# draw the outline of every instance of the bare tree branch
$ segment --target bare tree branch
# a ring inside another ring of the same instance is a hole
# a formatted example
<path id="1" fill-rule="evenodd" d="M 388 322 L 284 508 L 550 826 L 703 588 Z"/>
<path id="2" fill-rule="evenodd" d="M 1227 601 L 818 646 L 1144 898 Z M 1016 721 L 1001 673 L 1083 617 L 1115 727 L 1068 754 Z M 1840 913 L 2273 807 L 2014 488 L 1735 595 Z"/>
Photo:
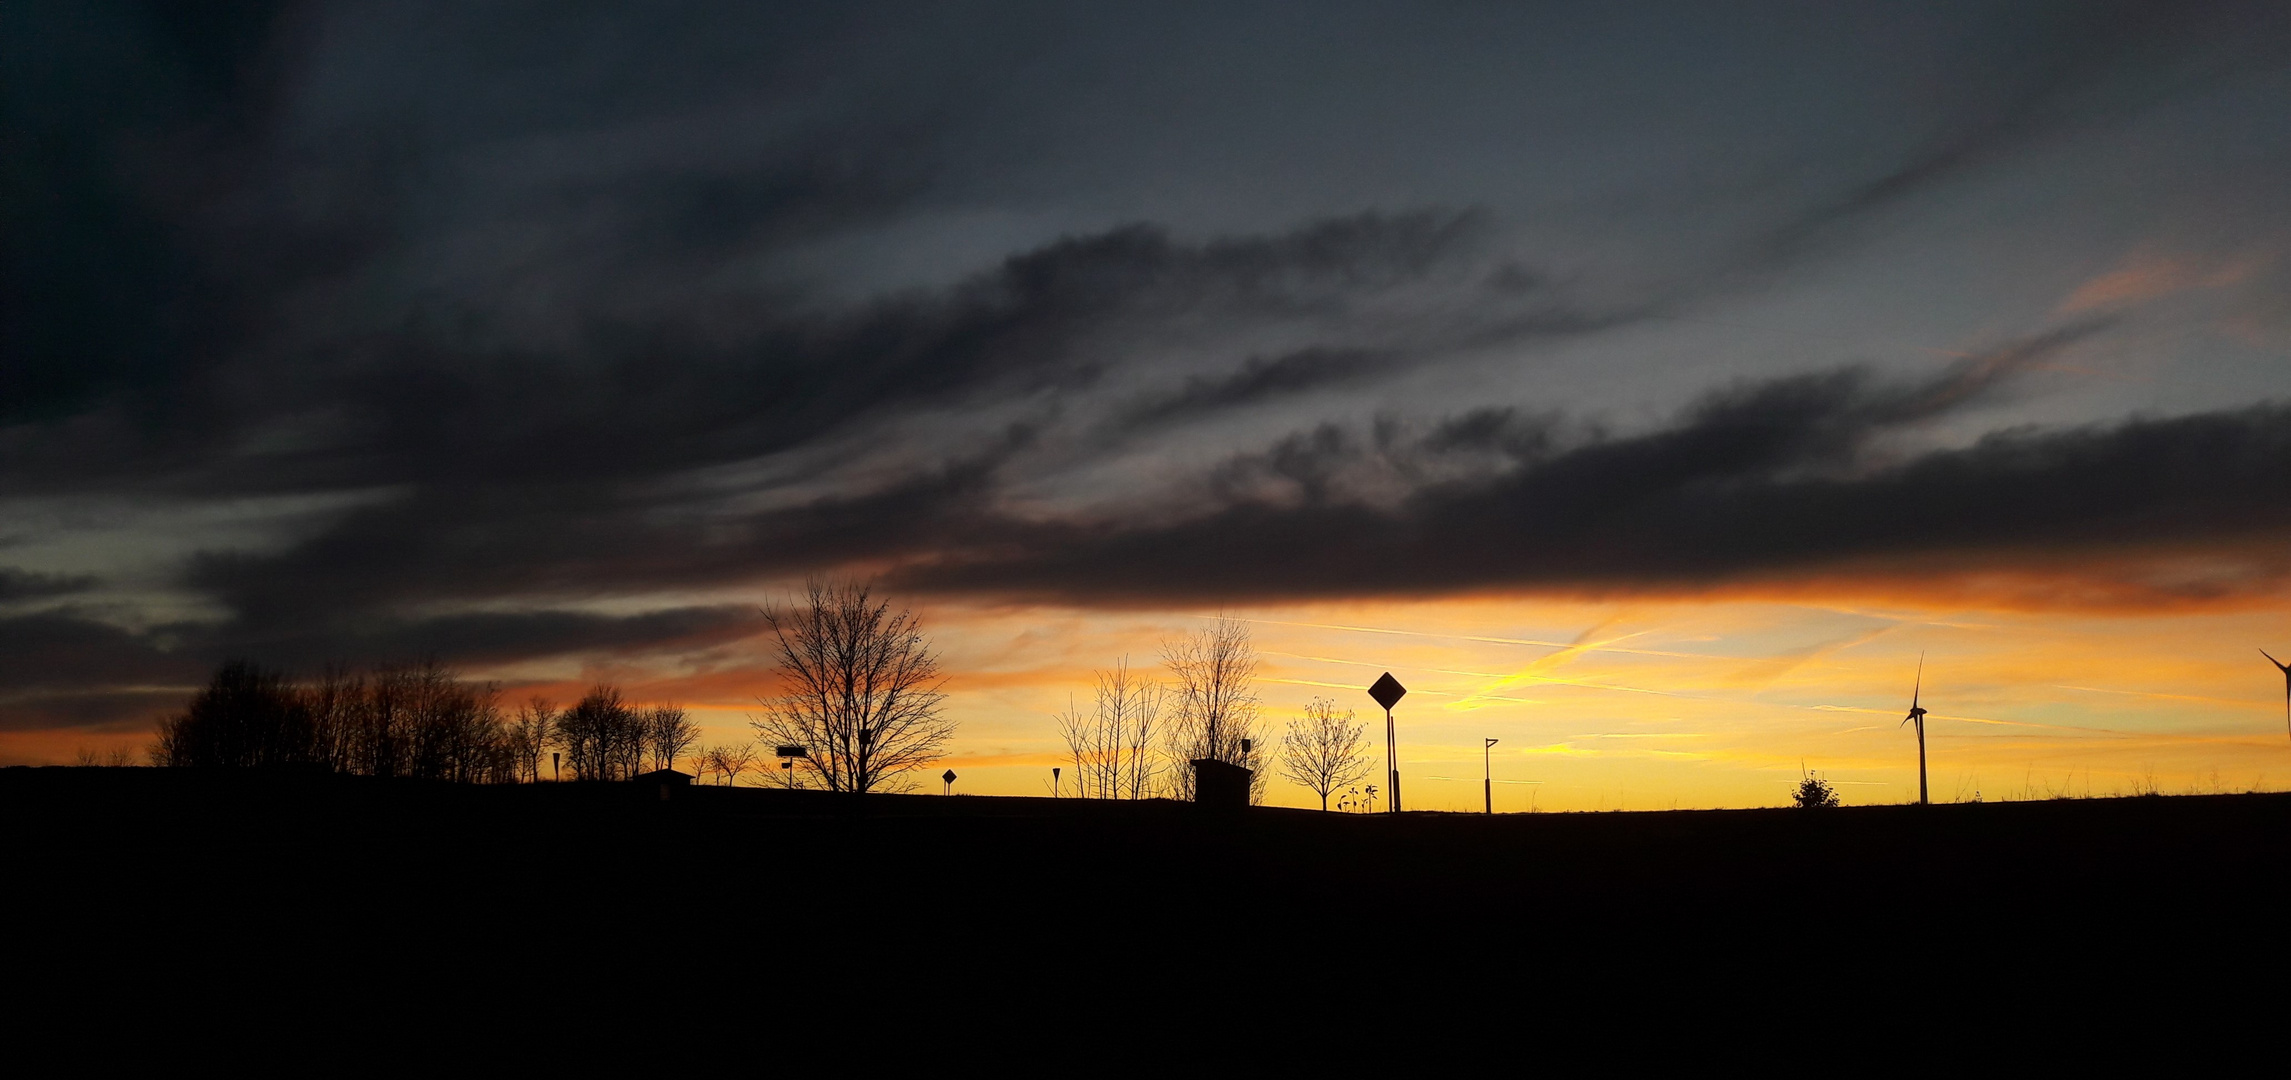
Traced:
<path id="1" fill-rule="evenodd" d="M 646 709 L 642 715 L 646 745 L 652 769 L 672 769 L 686 749 L 696 743 L 701 733 L 699 727 L 690 721 L 684 709 L 672 703 Z"/>

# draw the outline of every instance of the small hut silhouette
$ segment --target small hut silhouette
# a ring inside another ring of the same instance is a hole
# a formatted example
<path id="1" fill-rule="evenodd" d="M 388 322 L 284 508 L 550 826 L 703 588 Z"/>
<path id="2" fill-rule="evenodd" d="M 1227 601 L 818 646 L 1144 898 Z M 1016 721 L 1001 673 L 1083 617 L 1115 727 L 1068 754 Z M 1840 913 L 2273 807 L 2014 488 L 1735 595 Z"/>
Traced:
<path id="1" fill-rule="evenodd" d="M 1202 757 L 1189 762 L 1195 773 L 1195 801 L 1198 806 L 1220 809 L 1242 809 L 1249 805 L 1253 774 L 1252 770 L 1226 762 Z"/>

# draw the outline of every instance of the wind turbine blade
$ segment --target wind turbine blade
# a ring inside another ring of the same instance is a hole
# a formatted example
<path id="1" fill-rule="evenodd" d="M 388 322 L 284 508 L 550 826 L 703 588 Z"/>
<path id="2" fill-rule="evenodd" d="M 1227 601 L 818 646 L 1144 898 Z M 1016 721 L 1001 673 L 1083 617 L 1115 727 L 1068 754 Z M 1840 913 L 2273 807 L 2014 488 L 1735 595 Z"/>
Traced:
<path id="1" fill-rule="evenodd" d="M 1918 707 L 1921 690 L 1922 662 L 1925 654 L 1921 650 L 1915 685 L 1913 689 L 1913 701 L 1912 706 L 1913 710 Z"/>
<path id="2" fill-rule="evenodd" d="M 2258 650 L 2268 659 L 2280 669 L 2291 671 L 2291 665 L 2287 665 L 2273 657 L 2263 649 Z"/>

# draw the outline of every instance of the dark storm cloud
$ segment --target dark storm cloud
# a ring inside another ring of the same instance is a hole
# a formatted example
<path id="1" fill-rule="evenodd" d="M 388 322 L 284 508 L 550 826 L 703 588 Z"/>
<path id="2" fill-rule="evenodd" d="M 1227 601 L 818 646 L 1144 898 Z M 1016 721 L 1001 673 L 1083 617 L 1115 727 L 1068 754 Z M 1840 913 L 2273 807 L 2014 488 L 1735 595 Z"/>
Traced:
<path id="1" fill-rule="evenodd" d="M 900 583 L 913 587 L 1104 603 L 1187 603 L 1519 588 L 1602 591 L 1701 588 L 1905 560 L 1929 570 L 2072 572 L 2075 559 L 2098 554 L 2146 555 L 2284 541 L 2291 527 L 2280 478 L 2291 471 L 2291 407 L 2270 404 L 2243 410 L 2073 429 L 2000 431 L 1961 448 L 1901 454 L 1886 441 L 1995 390 L 2001 377 L 2052 350 L 2034 341 L 1921 384 L 1891 385 L 1854 370 L 1769 381 L 1713 394 L 1669 425 L 1641 435 L 1571 440 L 1556 419 L 1494 408 L 1455 418 L 1414 439 L 1384 429 L 1367 439 L 1330 425 L 1228 463 L 1216 488 L 1230 500 L 1220 510 L 1178 523 L 1009 525 L 980 537 L 976 548 L 907 570 Z M 1424 479 L 1387 506 L 1353 495 L 1345 481 L 1364 467 Z M 2153 600 L 2232 594 L 2234 581 L 2148 582 Z M 1462 479 L 1442 464 L 1462 459 Z"/>
<path id="2" fill-rule="evenodd" d="M 384 665 L 436 658 L 473 665 L 543 657 L 705 647 L 756 633 L 761 619 L 755 609 L 737 604 L 657 610 L 627 617 L 547 610 L 396 618 L 347 609 L 288 629 L 245 622 L 171 625 L 135 633 L 68 611 L 0 619 L 0 731 L 147 721 L 156 712 L 179 705 L 185 688 L 195 685 L 225 659 L 256 657 L 268 664 L 308 673 L 333 665 Z"/>
<path id="3" fill-rule="evenodd" d="M 417 336 L 363 343 L 385 359 L 320 374 L 285 372 L 275 385 L 227 372 L 208 388 L 219 414 L 194 418 L 204 432 L 137 448 L 99 415 L 17 431 L 19 456 L 51 466 L 17 473 L 20 491 L 123 483 L 200 496 L 350 489 L 382 492 L 280 551 L 204 553 L 190 560 L 183 582 L 230 612 L 225 622 L 135 634 L 74 618 L 38 624 L 116 670 L 180 670 L 238 655 L 291 666 L 436 655 L 457 663 L 510 661 L 603 649 L 675 649 L 754 633 L 749 609 L 689 608 L 615 619 L 550 608 L 567 599 L 729 583 L 877 558 L 904 558 L 988 513 L 999 465 L 1034 438 L 1025 424 L 873 490 L 825 495 L 763 514 L 723 514 L 675 488 L 678 474 L 798 447 L 874 414 L 1076 386 L 1099 376 L 1086 344 L 1114 327 L 1176 319 L 1247 322 L 1327 315 L 1444 269 L 1476 234 L 1468 215 L 1420 214 L 1336 219 L 1280 234 L 1185 243 L 1147 226 L 1070 239 L 1019 256 L 947 289 L 888 298 L 850 312 L 789 316 L 727 347 L 603 327 L 584 340 L 579 358 L 472 353 Z M 135 694 L 65 696 L 38 708 L 93 721 L 148 704 Z M 1223 402 L 1259 401 L 1306 386 L 1295 363 L 1243 373 L 1253 383 Z M 425 605 L 475 601 L 523 602 L 529 610 L 487 614 L 412 615 Z M 14 595 L 54 594 L 83 581 L 19 573 L 6 580 Z M 264 426 L 308 416 L 309 427 L 254 455 L 245 448 Z"/>
<path id="4" fill-rule="evenodd" d="M 205 169 L 166 170 L 189 156 L 205 162 L 244 144 L 282 89 L 281 55 L 274 45 L 287 27 L 278 4 L 225 2 L 195 7 L 13 4 L 0 11 L 0 39 L 10 43 L 0 63 L 0 122 L 8 148 L 0 205 L 6 223 L 5 262 L 6 318 L 0 322 L 0 423 L 66 415 L 107 394 L 168 383 L 180 368 L 206 358 L 180 346 L 219 331 L 212 306 L 227 292 L 179 242 L 170 212 L 185 190 L 214 182 Z"/>
<path id="5" fill-rule="evenodd" d="M 1123 418 L 1124 426 L 1140 427 L 1193 418 L 1204 412 L 1248 405 L 1278 397 L 1356 381 L 1392 370 L 1402 359 L 1394 354 L 1360 350 L 1312 347 L 1273 357 L 1253 357 L 1230 375 L 1189 377 L 1177 392 L 1141 403 Z"/>
<path id="6" fill-rule="evenodd" d="M 0 566 L 0 602 L 50 598 L 87 590 L 97 584 L 96 578 L 86 575 L 68 575 L 26 572 Z"/>
<path id="7" fill-rule="evenodd" d="M 745 636 L 761 629 L 757 610 L 744 604 L 662 609 L 626 617 L 557 610 L 462 614 L 428 617 L 374 618 L 369 615 L 347 624 L 304 623 L 274 638 L 248 626 L 231 626 L 219 639 L 205 643 L 205 651 L 264 656 L 276 663 L 305 668 L 344 661 L 345 656 L 394 663 L 431 656 L 451 657 L 457 663 L 480 664 L 601 651 L 641 651 L 710 645 Z"/>
<path id="8" fill-rule="evenodd" d="M 1334 219 L 1276 235 L 1184 243 L 1146 226 L 1059 241 L 944 290 L 891 297 L 842 313 L 744 316 L 745 326 L 671 317 L 656 325 L 582 324 L 572 345 L 548 354 L 479 344 L 415 327 L 341 343 L 356 359 L 313 369 L 228 369 L 179 394 L 166 437 L 137 439 L 132 415 L 103 413 L 0 433 L 25 468 L 11 476 L 17 490 L 166 479 L 206 494 L 419 482 L 452 486 L 530 485 L 544 499 L 551 483 L 575 482 L 583 498 L 607 483 L 742 459 L 803 444 L 864 416 L 924 403 L 947 406 L 976 395 L 1018 396 L 1086 381 L 1100 373 L 1089 346 L 1124 329 L 1183 319 L 1213 324 L 1336 316 L 1377 292 L 1413 285 L 1452 262 L 1476 231 L 1470 215 L 1419 213 Z M 289 429 L 277 450 L 249 456 L 247 444 L 277 425 Z M 1279 388 L 1282 371 L 1256 375 L 1258 398 Z"/>
<path id="9" fill-rule="evenodd" d="M 158 648 L 153 638 L 66 613 L 48 613 L 0 619 L 0 731 L 91 725 L 127 719 L 147 719 L 155 708 L 179 699 L 173 688 L 193 684 L 205 674 L 205 655 L 172 653 Z"/>
<path id="10" fill-rule="evenodd" d="M 63 612 L 57 612 L 0 619 L 0 692 L 61 689 L 97 682 L 176 681 L 195 674 L 198 666 L 155 649 L 149 638 Z"/>
<path id="11" fill-rule="evenodd" d="M 612 362 L 568 369 L 529 358 L 419 357 L 400 352 L 397 363 L 364 375 L 331 403 L 331 428 L 345 441 L 250 462 L 227 458 L 193 482 L 226 492 L 270 485 L 395 486 L 405 493 L 357 510 L 284 554 L 205 557 L 191 579 L 263 624 L 315 619 L 332 607 L 361 608 L 421 598 L 610 591 L 712 582 L 907 548 L 914 525 L 980 509 L 993 497 L 992 467 L 1030 437 L 1022 425 L 880 490 L 817 500 L 762 518 L 695 523 L 683 496 L 660 488 L 678 473 L 793 448 L 874 413 L 1038 391 L 1093 377 L 1086 341 L 1110 325 L 1175 319 L 1244 320 L 1326 311 L 1413 281 L 1441 262 L 1463 233 L 1453 216 L 1330 221 L 1272 237 L 1180 244 L 1157 230 L 1138 228 L 1057 243 L 941 293 L 886 301 L 853 315 L 779 331 L 744 352 L 709 355 L 656 342 L 606 342 Z M 1258 371 L 1247 396 L 1261 400 L 1297 379 Z M 675 356 L 676 364 L 645 364 L 650 351 Z"/>

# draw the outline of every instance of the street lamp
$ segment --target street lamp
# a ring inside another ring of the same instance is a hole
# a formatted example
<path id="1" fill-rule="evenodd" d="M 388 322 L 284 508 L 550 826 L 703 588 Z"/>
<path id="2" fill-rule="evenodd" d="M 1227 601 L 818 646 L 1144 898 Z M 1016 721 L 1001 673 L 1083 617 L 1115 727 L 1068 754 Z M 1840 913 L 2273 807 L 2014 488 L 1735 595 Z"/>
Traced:
<path id="1" fill-rule="evenodd" d="M 1483 761 L 1484 772 L 1483 787 L 1486 813 L 1492 816 L 1492 746 L 1497 744 L 1500 740 L 1496 738 L 1484 738 Z"/>

